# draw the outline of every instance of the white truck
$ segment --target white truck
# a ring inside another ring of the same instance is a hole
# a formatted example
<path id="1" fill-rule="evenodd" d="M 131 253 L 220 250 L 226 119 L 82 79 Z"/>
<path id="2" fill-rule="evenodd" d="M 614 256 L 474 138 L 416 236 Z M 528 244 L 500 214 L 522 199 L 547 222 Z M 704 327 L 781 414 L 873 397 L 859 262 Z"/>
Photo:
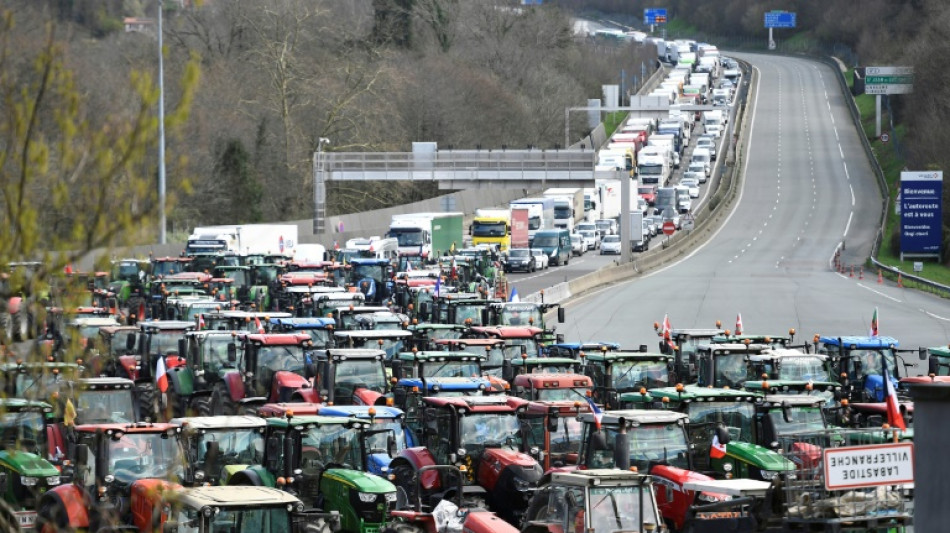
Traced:
<path id="1" fill-rule="evenodd" d="M 642 149 L 639 155 L 637 173 L 638 179 L 642 185 L 655 185 L 659 187 L 666 186 L 672 175 L 671 156 L 668 149 L 654 146 L 649 146 Z"/>
<path id="2" fill-rule="evenodd" d="M 196 227 L 188 239 L 185 249 L 185 255 L 224 253 L 233 253 L 241 255 L 264 254 L 280 254 L 293 256 L 296 248 L 298 236 L 298 229 L 297 225 L 277 224 L 247 224 L 243 225 L 224 225 L 218 226 Z"/>
<path id="3" fill-rule="evenodd" d="M 538 230 L 543 230 L 554 229 L 554 199 L 541 197 L 542 198 L 525 198 L 512 201 L 509 203 L 511 209 L 522 208 L 528 208 L 528 221 L 529 239 L 533 239 Z"/>
<path id="4" fill-rule="evenodd" d="M 431 212 L 427 213 L 417 213 L 397 214 L 392 216 L 388 232 L 386 236 L 397 240 L 398 255 L 433 257 L 434 252 L 441 254 L 449 251 L 453 245 L 457 248 L 463 247 L 462 227 L 464 214 L 459 212 L 452 213 L 442 212 Z"/>
<path id="5" fill-rule="evenodd" d="M 584 193 L 583 188 L 553 188 L 543 191 L 542 196 L 548 198 L 554 199 L 554 224 L 556 228 L 563 228 L 573 232 L 575 224 L 584 220 Z"/>
<path id="6" fill-rule="evenodd" d="M 648 248 L 649 238 L 648 233 L 644 224 L 644 214 L 640 211 L 631 211 L 630 216 L 630 226 L 632 238 L 629 239 L 629 245 L 633 251 L 644 251 Z"/>

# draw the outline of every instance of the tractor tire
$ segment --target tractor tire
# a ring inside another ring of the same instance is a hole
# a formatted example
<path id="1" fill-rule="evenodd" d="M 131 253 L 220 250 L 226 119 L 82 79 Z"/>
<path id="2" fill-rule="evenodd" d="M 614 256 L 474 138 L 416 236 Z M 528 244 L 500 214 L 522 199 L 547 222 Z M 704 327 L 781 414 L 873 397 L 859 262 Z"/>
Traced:
<path id="1" fill-rule="evenodd" d="M 195 412 L 196 416 L 212 416 L 212 410 L 211 395 L 202 395 L 194 398 L 192 402 L 192 406 Z"/>
<path id="2" fill-rule="evenodd" d="M 305 524 L 298 530 L 302 533 L 334 533 L 330 523 L 322 518 L 320 518 Z"/>
<path id="3" fill-rule="evenodd" d="M 21 342 L 27 341 L 30 339 L 31 325 L 31 317 L 26 309 L 22 307 L 12 318 L 13 335 L 14 341 Z"/>
<path id="4" fill-rule="evenodd" d="M 393 477 L 392 483 L 405 491 L 406 500 L 411 508 L 418 500 L 418 496 L 416 493 L 417 484 L 415 481 L 416 472 L 412 465 L 403 460 L 394 466 L 391 466 L 390 471 Z"/>
<path id="5" fill-rule="evenodd" d="M 14 511 L 6 501 L 0 500 L 0 531 L 19 532 L 23 530 L 20 527 L 18 518 L 14 513 Z"/>
<path id="6" fill-rule="evenodd" d="M 237 408 L 235 402 L 231 399 L 230 394 L 224 383 L 217 383 L 214 388 L 211 397 L 211 408 L 213 416 L 228 415 L 233 415 L 237 414 Z"/>
<path id="7" fill-rule="evenodd" d="M 139 409 L 139 416 L 144 420 L 146 418 L 153 422 L 159 420 L 160 410 L 158 404 L 158 391 L 155 386 L 150 384 L 140 384 L 136 386 L 136 396 Z"/>
<path id="8" fill-rule="evenodd" d="M 394 524 L 389 524 L 384 526 L 380 529 L 380 533 L 426 533 L 425 529 L 417 525 L 406 523 L 396 523 Z"/>

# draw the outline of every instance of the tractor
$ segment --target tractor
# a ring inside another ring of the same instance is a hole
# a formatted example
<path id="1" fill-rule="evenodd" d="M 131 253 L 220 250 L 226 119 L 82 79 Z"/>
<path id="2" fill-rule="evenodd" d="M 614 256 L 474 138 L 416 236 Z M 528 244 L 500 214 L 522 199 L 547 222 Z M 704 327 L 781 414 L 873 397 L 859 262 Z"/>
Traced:
<path id="1" fill-rule="evenodd" d="M 284 417 L 271 417 L 266 419 L 264 464 L 233 473 L 228 483 L 234 485 L 275 486 L 299 497 L 307 508 L 340 513 L 342 531 L 357 533 L 376 532 L 386 520 L 396 501 L 396 487 L 384 478 L 360 471 L 358 467 L 366 463 L 360 433 L 366 430 L 370 423 L 353 418 L 314 416 L 294 416 L 289 410 Z"/>
<path id="2" fill-rule="evenodd" d="M 375 305 L 381 305 L 392 299 L 394 284 L 392 280 L 393 274 L 393 267 L 387 259 L 365 258 L 355 258 L 350 261 L 346 279 L 349 286 L 354 287 L 365 296 L 367 304 Z"/>
<path id="3" fill-rule="evenodd" d="M 139 530 L 152 530 L 158 525 L 157 517 L 142 515 L 142 508 L 151 508 L 151 498 L 163 490 L 176 490 L 179 486 L 175 481 L 182 475 L 181 452 L 178 440 L 179 427 L 168 424 L 137 423 L 133 424 L 98 424 L 71 426 L 67 457 L 71 463 L 68 468 L 64 467 L 64 476 L 72 480 L 46 491 L 39 499 L 36 524 L 39 531 L 60 531 L 84 529 L 90 531 L 131 526 Z"/>
<path id="4" fill-rule="evenodd" d="M 409 492 L 417 496 L 409 498 L 401 486 L 400 497 L 406 501 L 397 502 L 397 509 L 390 513 L 391 519 L 380 531 L 380 533 L 450 533 L 461 531 L 468 533 L 517 533 L 518 529 L 503 520 L 493 513 L 482 508 L 475 502 L 465 500 L 464 473 L 455 465 L 429 465 L 420 468 L 412 482 L 414 488 Z M 437 500 L 437 504 L 433 501 L 424 500 L 419 496 L 424 494 L 423 484 L 452 487 L 445 491 L 446 498 Z"/>
<path id="5" fill-rule="evenodd" d="M 393 387 L 394 406 L 403 409 L 410 403 L 416 404 L 424 396 L 447 396 L 476 395 L 492 392 L 503 392 L 508 388 L 507 384 L 495 378 L 482 377 L 481 364 L 487 360 L 487 355 L 467 352 L 423 351 L 401 352 L 391 364 L 393 378 L 396 382 Z"/>
<path id="6" fill-rule="evenodd" d="M 303 313 L 306 315 L 317 317 L 328 317 L 337 318 L 337 309 L 348 309 L 364 307 L 366 299 L 362 293 L 358 292 L 328 292 L 311 295 L 310 307 L 303 310 L 297 309 L 298 314 Z"/>
<path id="7" fill-rule="evenodd" d="M 620 407 L 619 396 L 625 392 L 638 391 L 643 387 L 650 388 L 669 386 L 669 374 L 673 365 L 673 356 L 655 353 L 601 350 L 603 351 L 588 353 L 584 359 L 584 373 L 593 380 L 593 400 L 605 405 L 607 409 L 615 409 Z"/>
<path id="8" fill-rule="evenodd" d="M 514 395 L 530 401 L 578 401 L 586 402 L 587 395 L 592 394 L 593 382 L 590 377 L 582 374 L 566 373 L 549 373 L 546 369 L 539 372 L 516 375 L 511 382 L 511 387 Z"/>
<path id="9" fill-rule="evenodd" d="M 663 523 L 653 491 L 653 479 L 649 476 L 634 472 L 610 469 L 568 471 L 566 472 L 552 472 L 544 477 L 528 508 L 523 533 L 550 533 L 555 531 L 565 533 L 578 533 L 619 531 L 660 532 Z"/>
<path id="10" fill-rule="evenodd" d="M 412 341 L 412 332 L 402 329 L 378 329 L 374 330 L 355 330 L 335 331 L 333 335 L 334 339 L 334 345 L 339 348 L 361 348 L 382 350 L 385 354 L 385 360 L 388 365 L 400 353 L 409 349 L 409 345 Z"/>
<path id="11" fill-rule="evenodd" d="M 185 365 L 184 355 L 179 352 L 181 347 L 179 340 L 184 338 L 185 334 L 196 329 L 195 322 L 164 320 L 151 320 L 139 323 L 140 331 L 138 338 L 138 364 L 128 377 L 135 380 L 140 413 L 144 417 L 148 417 L 153 420 L 158 420 L 161 413 L 159 402 L 159 392 L 156 387 L 155 376 L 159 359 L 162 359 L 165 370 Z"/>
<path id="12" fill-rule="evenodd" d="M 697 352 L 700 347 L 711 344 L 713 338 L 724 334 L 725 330 L 719 329 L 719 322 L 716 328 L 678 328 L 669 330 L 669 338 L 661 338 L 659 342 L 659 349 L 660 353 L 674 356 L 674 372 L 673 379 L 680 382 L 689 383 L 695 382 L 697 378 L 698 367 Z M 662 337 L 664 333 L 659 322 L 655 322 L 654 327 L 658 335 Z"/>
<path id="13" fill-rule="evenodd" d="M 240 487 L 202 486 L 164 494 L 164 503 L 144 508 L 143 513 L 158 512 L 158 516 L 150 517 L 149 523 L 160 525 L 163 533 L 182 533 L 234 531 L 261 533 L 331 533 L 339 530 L 339 514 L 314 511 L 304 511 L 303 503 L 293 495 L 275 488 L 246 486 Z"/>
<path id="14" fill-rule="evenodd" d="M 288 401 L 295 398 L 299 401 L 318 402 L 322 399 L 334 405 L 344 405 L 391 406 L 393 401 L 385 364 L 386 352 L 376 349 L 358 348 L 356 349 L 333 349 L 316 352 L 313 358 L 313 366 L 308 368 L 306 377 L 313 378 L 311 387 L 285 393 L 281 401 Z"/>
<path id="15" fill-rule="evenodd" d="M 697 383 L 702 386 L 738 388 L 743 388 L 746 381 L 755 378 L 749 373 L 751 369 L 750 358 L 768 351 L 770 347 L 765 344 L 741 343 L 731 343 L 719 344 L 711 343 L 699 347 L 696 354 Z"/>
<path id="16" fill-rule="evenodd" d="M 287 333 L 294 332 L 306 333 L 310 336 L 315 349 L 324 349 L 332 347 L 332 334 L 336 323 L 331 318 L 309 317 L 301 317 L 299 318 L 270 318 L 269 322 L 270 330 L 274 332 L 283 332 Z"/>
<path id="17" fill-rule="evenodd" d="M 830 337 L 815 335 L 815 352 L 828 356 L 841 381 L 844 397 L 853 403 L 880 403 L 885 401 L 885 387 L 883 381 L 883 365 L 887 364 L 887 373 L 900 399 L 908 399 L 908 393 L 900 384 L 900 380 L 906 373 L 908 368 L 916 367 L 918 363 L 907 363 L 901 354 L 906 353 L 916 353 L 922 361 L 927 359 L 927 352 L 925 348 L 913 350 L 900 350 L 898 340 L 892 337 L 882 336 L 868 337 L 856 336 Z"/>
<path id="18" fill-rule="evenodd" d="M 266 421 L 256 416 L 200 416 L 171 419 L 170 423 L 181 427 L 180 438 L 185 460 L 183 476 L 180 481 L 184 486 L 217 485 L 225 485 L 232 474 L 251 465 L 261 465 L 263 461 Z"/>
<path id="19" fill-rule="evenodd" d="M 513 383 L 519 375 L 528 374 L 575 374 L 581 371 L 582 362 L 581 359 L 573 359 L 562 357 L 537 357 L 531 358 L 522 353 L 522 357 L 512 358 L 504 362 L 502 370 L 502 378 L 506 381 Z"/>
<path id="20" fill-rule="evenodd" d="M 565 343 L 545 344 L 543 352 L 546 357 L 565 358 L 580 361 L 587 353 L 597 351 L 613 351 L 620 350 L 620 343 L 608 342 Z"/>
<path id="21" fill-rule="evenodd" d="M 53 408 L 48 403 L 11 398 L 0 400 L 0 429 L 2 433 L 2 448 L 0 452 L 0 499 L 10 506 L 21 529 L 34 529 L 36 520 L 36 505 L 40 497 L 47 491 L 61 483 L 60 471 L 47 460 L 47 431 Z"/>
<path id="22" fill-rule="evenodd" d="M 435 340 L 435 350 L 454 351 L 485 352 L 489 358 L 481 364 L 483 374 L 497 378 L 502 378 L 506 361 L 513 360 L 516 356 L 515 351 L 521 352 L 520 344 L 509 348 L 505 340 L 493 338 L 469 338 L 467 333 L 461 338 L 456 339 L 446 338 Z M 521 357 L 519 352 L 516 357 Z"/>
<path id="23" fill-rule="evenodd" d="M 744 389 L 769 393 L 801 393 L 821 396 L 825 398 L 827 408 L 832 411 L 837 410 L 837 403 L 843 387 L 833 376 L 828 357 L 822 354 L 806 354 L 796 349 L 778 348 L 765 351 L 761 354 L 751 355 L 747 360 L 749 379 L 744 385 Z M 761 390 L 763 383 L 768 383 L 769 390 Z"/>
<path id="24" fill-rule="evenodd" d="M 128 309 L 130 314 L 136 314 L 137 319 L 143 319 L 145 315 L 146 296 L 148 296 L 147 287 L 148 278 L 150 274 L 151 262 L 131 258 L 112 262 L 108 292 L 112 294 L 117 298 L 119 306 Z"/>
<path id="25" fill-rule="evenodd" d="M 534 458 L 520 451 L 522 438 L 518 415 L 527 409 L 527 402 L 513 397 L 495 395 L 491 396 L 425 397 L 419 406 L 406 411 L 406 420 L 421 446 L 406 449 L 389 464 L 396 484 L 406 492 L 409 501 L 420 500 L 428 506 L 441 499 L 449 498 L 456 488 L 440 482 L 438 476 L 426 474 L 419 469 L 432 465 L 454 465 L 463 472 L 465 497 L 479 499 L 510 524 L 519 524 L 530 497 L 542 473 L 541 467 Z M 416 476 L 422 476 L 418 487 L 422 492 L 417 492 Z"/>
<path id="26" fill-rule="evenodd" d="M 553 468 L 560 468 L 577 464 L 583 426 L 580 420 L 581 413 L 591 412 L 589 404 L 583 400 L 544 400 L 529 402 L 527 410 L 519 414 L 524 439 L 522 447 L 523 451 L 535 457 L 546 473 Z"/>

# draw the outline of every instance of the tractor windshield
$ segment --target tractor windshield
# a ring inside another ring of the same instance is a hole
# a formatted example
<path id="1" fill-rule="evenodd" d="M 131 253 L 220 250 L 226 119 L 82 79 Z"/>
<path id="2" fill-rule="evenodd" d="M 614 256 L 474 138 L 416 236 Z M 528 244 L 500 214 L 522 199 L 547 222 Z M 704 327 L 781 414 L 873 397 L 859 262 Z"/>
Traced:
<path id="1" fill-rule="evenodd" d="M 669 385 L 669 374 L 667 365 L 665 361 L 638 360 L 621 360 L 612 362 L 611 369 L 612 377 L 611 384 L 617 390 L 629 390 L 640 387 L 653 388 L 663 387 Z"/>
<path id="2" fill-rule="evenodd" d="M 832 381 L 823 359 L 818 357 L 789 357 L 781 359 L 778 372 L 778 379 L 782 380 L 797 381 L 810 381 L 827 382 Z"/>
<path id="3" fill-rule="evenodd" d="M 882 349 L 859 349 L 851 350 L 848 360 L 848 370 L 849 378 L 853 380 L 858 380 L 870 375 L 882 375 L 882 361 L 886 361 L 888 374 L 896 379 L 900 375 L 897 371 L 897 366 L 895 354 L 892 350 L 888 348 Z"/>
<path id="4" fill-rule="evenodd" d="M 282 506 L 273 507 L 249 507 L 245 506 L 233 508 L 215 506 L 215 511 L 209 518 L 203 518 L 198 510 L 189 509 L 180 511 L 177 517 L 179 528 L 174 531 L 194 533 L 207 531 L 212 532 L 224 531 L 246 533 L 269 533 L 288 532 L 292 530 L 290 515 L 286 508 Z M 207 527 L 199 528 L 199 524 L 204 520 L 210 521 Z"/>
<path id="5" fill-rule="evenodd" d="M 588 388 L 541 388 L 537 389 L 537 401 L 584 401 L 587 396 Z"/>
<path id="6" fill-rule="evenodd" d="M 424 365 L 423 369 L 424 377 L 432 378 L 441 377 L 471 377 L 480 375 L 480 367 L 478 361 L 447 361 L 445 362 L 432 362 Z"/>
<path id="7" fill-rule="evenodd" d="M 711 439 L 712 430 L 720 424 L 724 425 L 729 432 L 731 439 L 737 441 L 755 443 L 756 439 L 753 433 L 754 413 L 754 406 L 747 402 L 693 402 L 688 404 L 687 413 L 690 419 L 691 434 L 707 440 Z"/>
<path id="8" fill-rule="evenodd" d="M 638 486 L 621 486 L 619 487 L 591 487 L 590 492 L 590 531 L 643 531 L 642 525 L 647 523 L 658 524 L 663 522 L 655 515 L 652 503 L 652 495 L 643 495 L 643 488 Z"/>
<path id="9" fill-rule="evenodd" d="M 641 472 L 649 472 L 652 465 L 662 462 L 678 468 L 689 469 L 687 434 L 678 423 L 642 425 L 628 429 L 630 457 L 630 466 L 636 466 Z M 617 437 L 617 427 L 606 427 L 602 443 L 606 445 L 592 450 L 588 468 L 615 468 L 613 448 Z M 590 443 L 597 432 L 593 424 L 587 424 L 585 428 L 585 443 Z"/>
<path id="10" fill-rule="evenodd" d="M 46 426 L 42 413 L 35 411 L 25 411 L 21 412 L 8 412 L 0 415 L 0 430 L 2 430 L 2 446 L 8 450 L 20 450 L 35 454 L 41 457 L 46 457 L 48 451 L 46 442 Z"/>
<path id="11" fill-rule="evenodd" d="M 306 459 L 308 452 L 324 464 L 338 464 L 350 469 L 359 468 L 362 462 L 359 440 L 359 430 L 354 428 L 348 428 L 343 424 L 333 424 L 310 428 L 302 436 L 303 458 Z"/>
<path id="12" fill-rule="evenodd" d="M 167 436 L 163 433 L 115 433 L 122 436 L 109 438 L 108 472 L 114 475 L 117 481 L 124 484 L 130 484 L 134 481 L 151 478 L 171 479 L 180 478 L 182 472 L 177 439 Z"/>
<path id="13" fill-rule="evenodd" d="M 527 354 L 528 359 L 529 358 L 539 357 L 539 351 L 537 343 L 534 339 L 524 338 L 520 339 L 507 339 L 505 348 L 504 349 L 506 359 L 511 360 L 522 358 L 522 354 Z"/>
<path id="14" fill-rule="evenodd" d="M 178 273 L 184 271 L 184 268 L 181 262 L 175 261 L 154 261 L 152 264 L 152 276 L 156 278 Z"/>
<path id="15" fill-rule="evenodd" d="M 79 415 L 78 424 L 131 423 L 136 421 L 134 411 L 133 394 L 131 389 L 118 389 L 106 390 L 99 389 L 95 390 L 84 390 L 79 393 L 77 409 Z"/>
<path id="16" fill-rule="evenodd" d="M 499 324 L 506 326 L 527 326 L 532 325 L 540 327 L 543 323 L 543 317 L 540 309 L 536 306 L 529 304 L 520 304 L 516 305 L 504 305 L 500 314 Z"/>
<path id="17" fill-rule="evenodd" d="M 461 447 L 465 448 L 468 454 L 474 457 L 479 456 L 486 447 L 495 446 L 502 446 L 512 449 L 520 449 L 521 442 L 519 422 L 515 413 L 477 413 L 460 417 L 460 441 Z"/>
<path id="18" fill-rule="evenodd" d="M 207 335 L 200 345 L 202 352 L 201 359 L 204 371 L 214 376 L 219 375 L 224 368 L 234 368 L 234 363 L 228 362 L 228 346 L 233 340 L 232 336 L 218 335 Z"/>
<path id="19" fill-rule="evenodd" d="M 358 264 L 353 266 L 352 275 L 352 279 L 356 281 L 367 279 L 371 279 L 378 282 L 382 281 L 384 273 L 384 267 L 381 265 L 375 265 L 371 264 L 367 265 L 363 264 Z"/>
<path id="20" fill-rule="evenodd" d="M 714 355 L 715 367 L 715 376 L 713 384 L 714 387 L 728 387 L 738 389 L 743 387 L 745 381 L 748 380 L 748 372 L 746 358 L 746 354 L 742 353 L 726 353 Z"/>
<path id="21" fill-rule="evenodd" d="M 769 411 L 769 417 L 775 430 L 775 435 L 784 435 L 792 433 L 812 431 L 820 431 L 825 429 L 825 422 L 820 408 L 816 407 L 791 407 L 788 411 L 789 422 L 785 420 L 785 416 L 782 408 L 776 408 Z"/>
<path id="22" fill-rule="evenodd" d="M 153 331 L 149 337 L 149 352 L 154 355 L 161 355 L 178 354 L 178 340 L 184 336 L 184 330 L 169 331 L 169 330 Z"/>
<path id="23" fill-rule="evenodd" d="M 112 278 L 117 280 L 128 281 L 140 281 L 140 266 L 136 263 L 119 263 L 115 265 Z"/>
<path id="24" fill-rule="evenodd" d="M 471 305 L 460 305 L 456 306 L 455 317 L 454 323 L 460 325 L 471 325 L 478 326 L 483 325 L 481 321 L 481 311 L 486 306 L 470 304 Z"/>
<path id="25" fill-rule="evenodd" d="M 368 436 L 366 444 L 367 449 L 367 453 L 388 453 L 388 440 L 391 434 L 395 439 L 395 451 L 396 455 L 407 448 L 404 428 L 400 422 L 392 420 L 377 419 L 375 423 L 371 426 L 370 431 L 377 430 L 387 430 L 389 431 L 372 434 Z"/>
<path id="26" fill-rule="evenodd" d="M 262 464 L 264 449 L 264 437 L 263 433 L 254 429 L 236 429 L 234 430 L 210 431 L 203 433 L 197 441 L 198 449 L 198 463 L 204 464 L 207 458 L 207 452 L 211 447 L 210 442 L 216 442 L 218 447 L 218 456 L 215 464 L 220 467 L 232 465 L 253 465 Z"/>
<path id="27" fill-rule="evenodd" d="M 346 386 L 351 389 L 360 388 L 367 388 L 376 392 L 385 393 L 387 381 L 385 370 L 381 362 L 375 359 L 347 359 L 337 362 L 335 387 Z"/>
<path id="28" fill-rule="evenodd" d="M 259 350 L 258 359 L 259 374 L 263 383 L 269 388 L 275 373 L 279 371 L 286 371 L 301 375 L 304 375 L 305 363 L 305 355 L 301 346 L 281 346 L 261 346 Z"/>

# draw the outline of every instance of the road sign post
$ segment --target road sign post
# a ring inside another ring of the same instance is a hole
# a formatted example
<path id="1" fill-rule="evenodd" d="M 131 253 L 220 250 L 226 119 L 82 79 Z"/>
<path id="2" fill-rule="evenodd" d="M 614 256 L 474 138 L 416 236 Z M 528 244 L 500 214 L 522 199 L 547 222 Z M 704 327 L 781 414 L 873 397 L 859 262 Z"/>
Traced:
<path id="1" fill-rule="evenodd" d="M 900 188 L 901 207 L 900 205 L 901 227 L 900 248 L 901 262 L 906 257 L 940 257 L 942 241 L 942 171 L 906 171 L 901 173 Z"/>
<path id="2" fill-rule="evenodd" d="M 672 220 L 668 220 L 663 223 L 662 229 L 664 234 L 669 237 L 674 234 L 676 230 L 675 224 Z"/>
<path id="3" fill-rule="evenodd" d="M 768 43 L 768 49 L 773 50 L 777 47 L 773 37 L 773 28 L 792 28 L 796 27 L 796 13 L 778 10 L 764 13 L 764 27 L 768 28 L 769 32 Z"/>

